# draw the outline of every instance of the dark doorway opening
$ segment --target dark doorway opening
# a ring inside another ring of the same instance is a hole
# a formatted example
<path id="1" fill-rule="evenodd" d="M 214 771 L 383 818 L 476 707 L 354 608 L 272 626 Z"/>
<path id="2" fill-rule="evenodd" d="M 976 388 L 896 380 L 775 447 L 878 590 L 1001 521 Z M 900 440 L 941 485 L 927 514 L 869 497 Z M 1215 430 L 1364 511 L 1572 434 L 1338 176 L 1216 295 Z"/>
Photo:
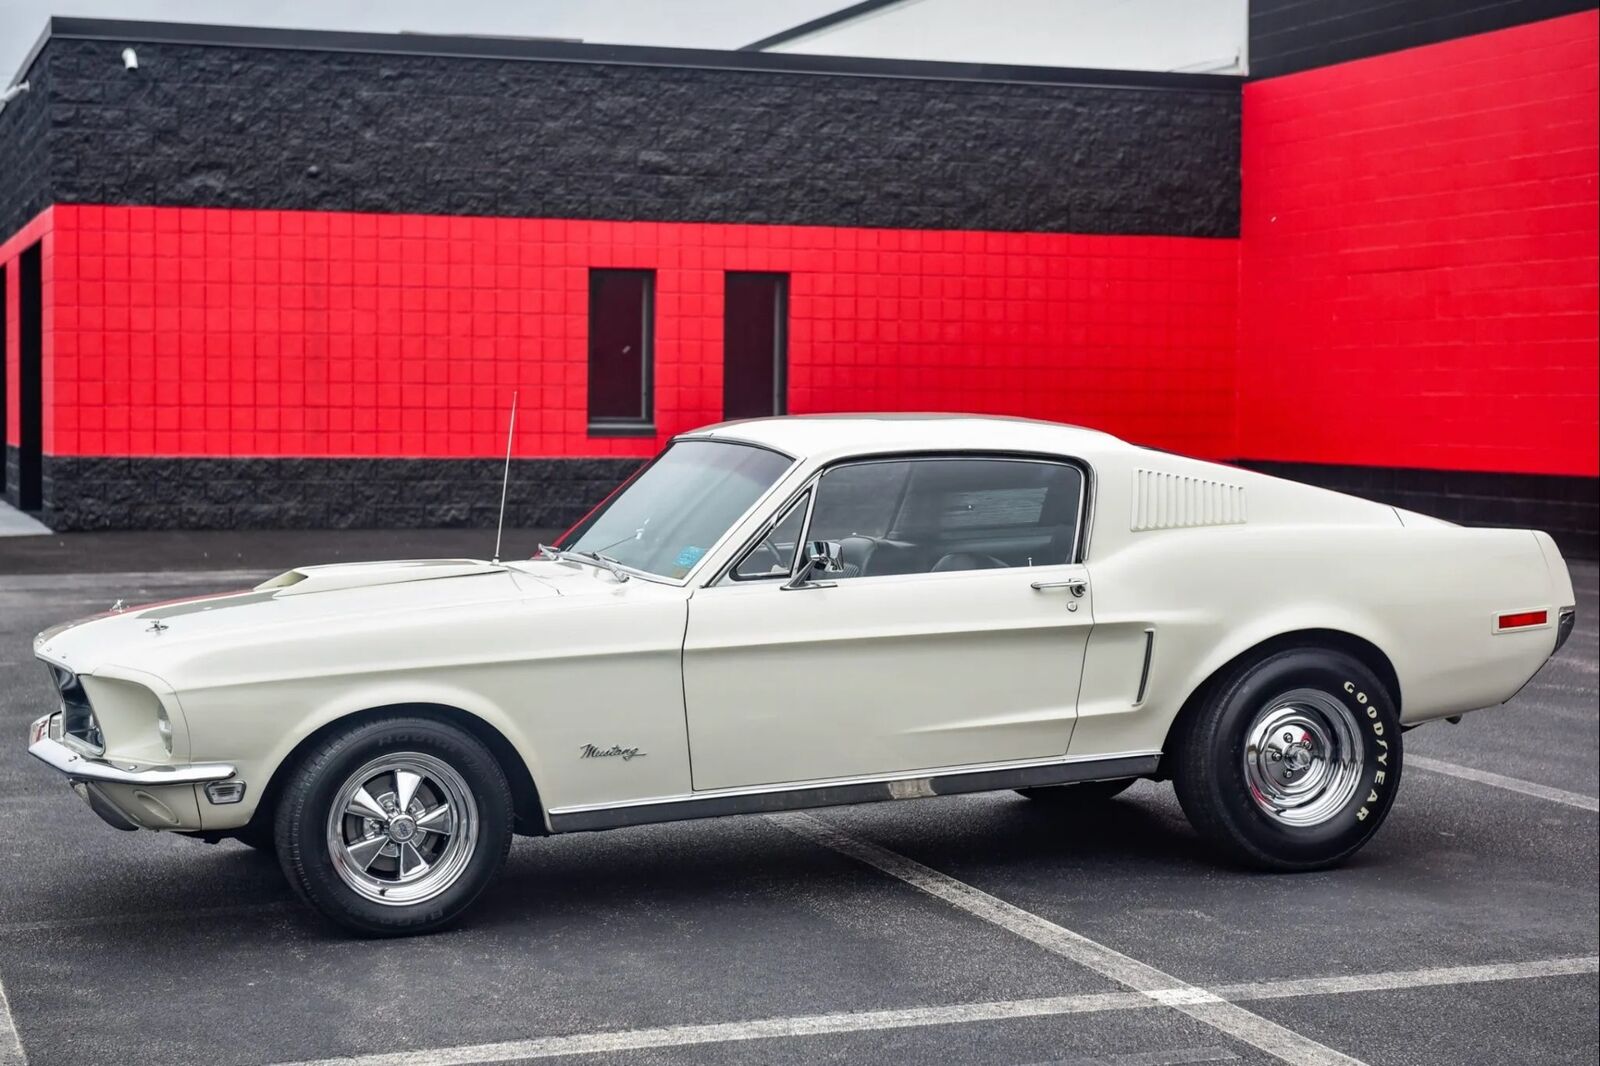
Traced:
<path id="1" fill-rule="evenodd" d="M 19 508 L 25 511 L 36 511 L 42 508 L 42 248 L 36 243 L 22 253 L 18 261 L 19 299 L 18 317 L 19 337 L 18 426 L 19 454 L 17 495 Z"/>
<path id="2" fill-rule="evenodd" d="M 724 418 L 733 419 L 771 416 L 786 413 L 788 275 L 773 273 L 727 273 L 725 281 L 724 365 Z"/>
<path id="3" fill-rule="evenodd" d="M 4 498 L 7 488 L 9 458 L 7 454 L 10 439 L 9 426 L 8 382 L 9 378 L 8 348 L 9 324 L 9 291 L 7 285 L 7 272 L 5 266 L 0 266 L 0 499 Z"/>

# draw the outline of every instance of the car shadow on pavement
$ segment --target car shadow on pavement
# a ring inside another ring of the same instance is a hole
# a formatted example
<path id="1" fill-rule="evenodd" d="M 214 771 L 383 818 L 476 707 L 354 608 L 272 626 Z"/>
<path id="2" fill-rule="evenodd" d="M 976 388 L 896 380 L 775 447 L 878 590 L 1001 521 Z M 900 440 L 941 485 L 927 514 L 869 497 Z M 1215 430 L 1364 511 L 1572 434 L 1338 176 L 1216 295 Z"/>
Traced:
<path id="1" fill-rule="evenodd" d="M 820 891 L 838 887 L 841 878 L 868 876 L 866 868 L 786 832 L 769 820 L 755 817 L 609 831 L 605 833 L 518 841 L 502 878 L 488 892 L 469 922 L 519 921 L 539 912 L 607 914 L 628 907 L 694 905 L 734 892 L 786 892 L 802 886 Z M 910 839 L 890 845 L 936 867 L 952 861 L 980 863 L 988 867 L 1031 866 L 1074 867 L 1085 876 L 1136 876 L 1155 867 L 1171 874 L 1197 866 L 1214 867 L 1214 860 L 1189 830 L 1162 811 L 1136 802 L 1114 802 L 1076 819 L 1019 797 L 1016 801 L 990 804 L 979 822 L 957 804 L 913 818 L 897 818 L 885 811 L 895 835 Z M 885 844 L 882 826 L 845 825 L 852 808 L 807 813 Z"/>
<path id="2" fill-rule="evenodd" d="M 725 906 L 791 900 L 799 893 L 836 900 L 849 893 L 886 885 L 870 869 L 782 829 L 778 822 L 755 816 L 516 840 L 504 872 L 456 928 L 484 931 L 546 919 L 583 923 L 631 912 L 699 914 Z M 922 802 L 829 809 L 807 814 L 957 876 L 973 866 L 994 874 L 1056 879 L 1064 892 L 1102 891 L 1109 882 L 1136 883 L 1145 878 L 1185 876 L 1197 871 L 1250 879 L 1258 874 L 1221 864 L 1160 793 L 1153 790 L 1083 810 L 1069 811 L 1017 797 L 949 797 Z M 259 907 L 262 917 L 283 925 L 283 934 L 315 940 L 343 940 L 349 936 L 296 902 L 274 854 L 227 841 L 212 846 L 195 841 L 186 876 L 174 880 L 162 864 L 129 869 L 118 887 L 121 900 L 163 899 L 173 917 L 204 914 L 222 894 L 244 915 Z M 108 925 L 125 919 L 105 910 L 104 885 L 85 885 L 75 901 L 72 885 L 62 885 L 54 902 L 74 914 L 104 913 Z M 133 903 L 126 912 L 129 921 L 145 909 Z"/>

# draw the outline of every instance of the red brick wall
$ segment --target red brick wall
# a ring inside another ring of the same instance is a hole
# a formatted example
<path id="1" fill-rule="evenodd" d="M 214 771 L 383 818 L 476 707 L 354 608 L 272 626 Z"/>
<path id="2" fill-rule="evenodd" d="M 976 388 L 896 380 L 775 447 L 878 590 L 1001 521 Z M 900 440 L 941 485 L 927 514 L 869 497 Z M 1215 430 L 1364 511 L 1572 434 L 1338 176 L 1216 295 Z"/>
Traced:
<path id="1" fill-rule="evenodd" d="M 1232 455 L 1232 367 L 1236 345 L 1237 248 L 1232 240 L 763 226 L 594 222 L 62 205 L 54 208 L 53 348 L 46 356 L 44 450 L 53 455 L 492 457 L 504 453 L 504 412 L 513 389 L 521 389 L 519 456 L 647 456 L 659 441 L 587 435 L 587 271 L 591 266 L 657 269 L 656 414 L 660 437 L 720 419 L 724 270 L 791 272 L 790 408 L 794 413 L 887 408 L 1000 412 L 1082 422 L 1166 447 L 1207 456 Z"/>
<path id="2" fill-rule="evenodd" d="M 1600 133 L 1597 50 L 1600 13 L 1590 12 L 1250 84 L 1245 86 L 1238 427 L 1240 455 L 1244 458 L 1591 476 L 1597 473 L 1597 392 Z"/>

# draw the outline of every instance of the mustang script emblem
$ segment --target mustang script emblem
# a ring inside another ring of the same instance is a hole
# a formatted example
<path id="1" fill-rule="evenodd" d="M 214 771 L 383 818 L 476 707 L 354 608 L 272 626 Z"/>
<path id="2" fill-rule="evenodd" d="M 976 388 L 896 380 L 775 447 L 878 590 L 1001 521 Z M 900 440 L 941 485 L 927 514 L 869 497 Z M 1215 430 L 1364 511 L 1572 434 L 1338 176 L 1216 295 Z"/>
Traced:
<path id="1" fill-rule="evenodd" d="M 580 758 L 586 759 L 607 758 L 617 757 L 626 762 L 638 757 L 645 757 L 646 753 L 637 748 L 627 747 L 616 745 L 603 749 L 591 744 L 585 744 L 580 747 Z"/>

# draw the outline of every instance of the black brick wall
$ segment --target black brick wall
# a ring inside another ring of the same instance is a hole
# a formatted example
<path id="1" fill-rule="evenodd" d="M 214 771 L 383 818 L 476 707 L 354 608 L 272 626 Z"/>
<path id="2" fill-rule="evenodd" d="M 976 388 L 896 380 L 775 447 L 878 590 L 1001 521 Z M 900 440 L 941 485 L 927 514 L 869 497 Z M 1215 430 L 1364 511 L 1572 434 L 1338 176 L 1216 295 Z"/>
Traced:
<path id="1" fill-rule="evenodd" d="M 39 518 L 57 531 L 112 529 L 411 528 L 493 527 L 499 510 L 502 460 L 336 459 L 249 459 L 44 457 L 44 509 Z M 513 459 L 505 514 L 508 527 L 566 527 L 579 518 L 641 465 L 632 459 Z"/>
<path id="2" fill-rule="evenodd" d="M 30 91 L 15 98 L 0 111 L 0 242 L 13 234 L 52 202 L 51 176 L 49 166 L 50 77 L 47 57 L 41 57 L 22 80 L 29 81 Z M 7 73 L 0 73 L 0 90 L 10 85 Z"/>
<path id="3" fill-rule="evenodd" d="M 88 40 L 57 29 L 43 51 L 50 65 L 50 149 L 54 201 L 523 216 L 1219 236 L 1238 233 L 1240 85 L 1236 79 L 1152 76 L 1156 87 L 826 73 L 147 42 L 134 36 Z M 17 186 L 0 187 L 7 219 L 26 215 Z M 139 70 L 126 72 L 118 55 L 125 44 L 138 49 Z M 632 54 L 630 50 L 592 49 L 586 55 Z"/>
<path id="4" fill-rule="evenodd" d="M 1495 30 L 1594 8 L 1595 0 L 1249 0 L 1249 64 L 1252 78 L 1270 77 Z"/>
<path id="5" fill-rule="evenodd" d="M 57 531 L 110 529 L 385 528 L 492 528 L 498 514 L 501 460 L 379 459 L 238 459 L 45 457 L 43 521 Z M 1465 525 L 1534 528 L 1550 532 L 1568 557 L 1594 559 L 1600 552 L 1600 480 L 1590 478 L 1248 461 L 1236 465 L 1409 509 Z M 506 516 L 508 528 L 563 528 L 574 522 L 641 465 L 633 459 L 531 459 L 512 461 Z M 7 461 L 14 466 L 16 448 L 7 448 Z"/>
<path id="6" fill-rule="evenodd" d="M 3 458 L 5 466 L 5 491 L 0 496 L 8 505 L 15 507 L 19 505 L 20 462 L 20 450 L 15 445 L 5 444 Z"/>
<path id="7" fill-rule="evenodd" d="M 1240 461 L 1237 465 L 1281 477 L 1344 492 L 1465 525 L 1540 529 L 1551 534 L 1568 557 L 1594 559 L 1600 552 L 1600 479 L 1582 477 L 1468 472 L 1255 461 Z"/>

